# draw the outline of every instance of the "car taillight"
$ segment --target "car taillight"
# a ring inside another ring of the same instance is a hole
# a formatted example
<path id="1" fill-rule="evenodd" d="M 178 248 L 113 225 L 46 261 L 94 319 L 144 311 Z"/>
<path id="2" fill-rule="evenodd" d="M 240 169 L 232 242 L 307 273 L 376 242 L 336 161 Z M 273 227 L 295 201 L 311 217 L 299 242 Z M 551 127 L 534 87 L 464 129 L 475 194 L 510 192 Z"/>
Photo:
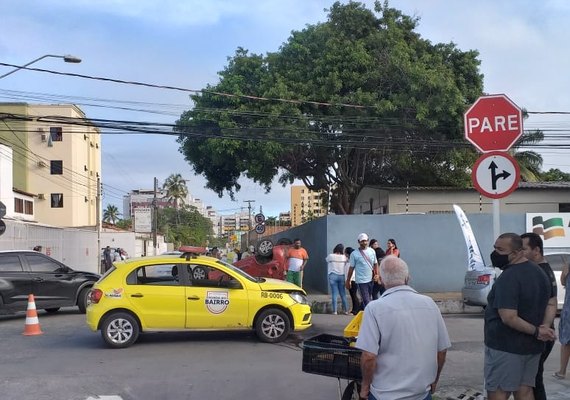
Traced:
<path id="1" fill-rule="evenodd" d="M 103 295 L 103 292 L 99 289 L 92 289 L 90 292 L 90 301 L 92 304 L 96 304 L 99 302 Z"/>
<path id="2" fill-rule="evenodd" d="M 489 284 L 491 279 L 491 275 L 487 274 L 488 275 L 484 275 L 478 276 L 477 280 L 477 284 Z"/>

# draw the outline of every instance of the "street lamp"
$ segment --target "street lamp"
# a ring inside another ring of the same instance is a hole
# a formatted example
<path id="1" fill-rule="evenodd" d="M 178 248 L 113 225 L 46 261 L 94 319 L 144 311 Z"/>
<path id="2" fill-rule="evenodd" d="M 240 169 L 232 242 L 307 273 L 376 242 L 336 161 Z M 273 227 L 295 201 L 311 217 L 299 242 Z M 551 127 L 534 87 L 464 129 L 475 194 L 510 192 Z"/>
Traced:
<path id="1" fill-rule="evenodd" d="M 32 64 L 45 58 L 51 57 L 56 58 L 62 58 L 65 62 L 70 63 L 79 63 L 82 61 L 80 58 L 70 55 L 65 55 L 63 56 L 59 55 L 55 55 L 47 54 L 33 60 L 22 66 L 18 67 L 11 71 L 5 74 L 1 75 L 0 74 L 0 79 L 1 79 L 11 74 Z"/>

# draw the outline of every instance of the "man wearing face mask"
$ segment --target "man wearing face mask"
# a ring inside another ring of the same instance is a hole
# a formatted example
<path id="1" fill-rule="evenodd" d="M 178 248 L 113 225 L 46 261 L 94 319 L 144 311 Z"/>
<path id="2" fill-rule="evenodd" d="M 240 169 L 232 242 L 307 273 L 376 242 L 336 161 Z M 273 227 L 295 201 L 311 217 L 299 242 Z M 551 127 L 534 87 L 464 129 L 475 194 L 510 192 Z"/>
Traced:
<path id="1" fill-rule="evenodd" d="M 484 374 L 488 400 L 506 400 L 513 393 L 516 400 L 534 400 L 533 389 L 541 354 L 544 348 L 544 341 L 555 339 L 554 330 L 544 324 L 547 306 L 552 292 L 551 285 L 545 273 L 525 257 L 521 236 L 514 233 L 503 233 L 496 239 L 491 257 L 492 265 L 503 270 L 502 274 L 496 280 L 488 296 L 488 304 L 485 311 L 485 322 L 484 331 L 485 351 Z"/>

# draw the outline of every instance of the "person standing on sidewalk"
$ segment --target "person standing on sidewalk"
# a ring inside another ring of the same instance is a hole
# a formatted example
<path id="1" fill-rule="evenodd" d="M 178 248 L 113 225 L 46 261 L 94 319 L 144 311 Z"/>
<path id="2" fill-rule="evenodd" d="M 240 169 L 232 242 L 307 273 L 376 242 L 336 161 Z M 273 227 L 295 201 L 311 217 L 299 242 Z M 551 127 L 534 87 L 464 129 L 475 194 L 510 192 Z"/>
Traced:
<path id="1" fill-rule="evenodd" d="M 356 347 L 362 350 L 361 360 L 362 378 L 360 397 L 371 400 L 396 399 L 419 400 L 429 400 L 435 391 L 446 357 L 447 350 L 451 345 L 447 330 L 439 308 L 430 297 L 419 294 L 407 284 L 409 280 L 408 266 L 403 260 L 393 256 L 385 256 L 380 265 L 380 275 L 387 289 L 380 298 L 372 302 L 366 307 L 356 343 Z"/>
<path id="2" fill-rule="evenodd" d="M 351 298 L 352 308 L 351 313 L 356 316 L 360 310 L 361 312 L 361 303 L 358 297 L 358 289 L 355 281 L 354 274 L 353 274 L 350 280 L 350 286 L 348 290 Z M 350 265 L 348 259 L 349 261 L 350 256 L 354 250 L 352 247 L 346 247 L 345 251 L 345 255 L 347 259 L 345 267 L 345 276 L 348 276 L 348 270 Z"/>
<path id="3" fill-rule="evenodd" d="M 512 392 L 517 400 L 532 400 L 536 376 L 541 355 L 544 349 L 544 341 L 555 339 L 554 329 L 544 325 L 547 306 L 552 292 L 551 285 L 546 274 L 524 256 L 522 238 L 514 233 L 503 233 L 496 239 L 491 257 L 492 265 L 503 270 L 496 280 L 488 296 L 484 319 L 484 377 L 488 400 L 507 400 Z"/>
<path id="4" fill-rule="evenodd" d="M 297 286 L 302 287 L 302 274 L 306 264 L 309 258 L 308 254 L 305 249 L 301 245 L 301 240 L 297 238 L 293 242 L 293 246 L 288 249 L 287 254 L 287 269 L 286 280 L 297 285 Z"/>
<path id="5" fill-rule="evenodd" d="M 370 247 L 375 251 L 376 255 L 377 263 L 380 263 L 383 258 L 384 258 L 386 254 L 382 248 L 381 248 L 379 243 L 377 239 L 371 239 L 370 242 Z M 379 298 L 379 296 L 386 290 L 380 278 L 378 281 L 373 283 L 373 288 L 372 297 L 374 300 Z"/>
<path id="6" fill-rule="evenodd" d="M 358 235 L 357 240 L 359 244 L 359 248 L 352 252 L 350 256 L 348 274 L 345 285 L 348 290 L 350 287 L 350 283 L 353 273 L 355 274 L 355 281 L 359 290 L 362 302 L 362 307 L 365 308 L 368 303 L 372 300 L 373 282 L 379 280 L 378 272 L 378 268 L 375 251 L 368 247 L 368 236 L 365 232 Z"/>
<path id="7" fill-rule="evenodd" d="M 332 310 L 334 315 L 338 314 L 337 310 L 338 306 L 338 296 L 340 295 L 343 308 L 343 314 L 348 314 L 348 307 L 344 282 L 345 282 L 345 267 L 347 260 L 346 256 L 344 254 L 344 246 L 341 244 L 337 244 L 333 250 L 333 252 L 326 257 L 327 265 L 327 274 L 332 293 Z"/>
<path id="8" fill-rule="evenodd" d="M 521 236 L 523 243 L 523 251 L 526 258 L 539 266 L 545 273 L 548 277 L 551 284 L 551 297 L 549 300 L 545 317 L 544 324 L 554 329 L 554 321 L 557 309 L 557 285 L 556 278 L 551 267 L 544 257 L 543 246 L 543 240 L 537 233 L 523 233 Z M 546 400 L 547 398 L 543 380 L 544 364 L 546 360 L 551 352 L 554 345 L 554 340 L 545 342 L 545 347 L 541 355 L 535 382 L 535 386 L 533 390 L 535 400 Z"/>

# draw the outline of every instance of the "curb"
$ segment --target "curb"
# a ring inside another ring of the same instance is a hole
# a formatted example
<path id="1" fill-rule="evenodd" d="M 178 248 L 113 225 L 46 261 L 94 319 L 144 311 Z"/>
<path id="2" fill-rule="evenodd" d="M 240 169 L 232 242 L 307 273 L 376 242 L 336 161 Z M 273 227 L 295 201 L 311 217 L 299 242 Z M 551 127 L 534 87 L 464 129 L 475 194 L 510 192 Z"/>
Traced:
<path id="1" fill-rule="evenodd" d="M 443 294 L 436 294 L 424 293 L 433 298 L 434 301 L 439 308 L 442 314 L 481 314 L 483 311 L 482 307 L 470 306 L 465 305 L 460 297 L 458 297 L 455 293 Z M 308 295 L 312 313 L 319 314 L 332 314 L 332 305 L 330 297 L 331 296 L 323 295 L 314 296 Z M 337 310 L 342 310 L 342 306 L 339 299 Z"/>

